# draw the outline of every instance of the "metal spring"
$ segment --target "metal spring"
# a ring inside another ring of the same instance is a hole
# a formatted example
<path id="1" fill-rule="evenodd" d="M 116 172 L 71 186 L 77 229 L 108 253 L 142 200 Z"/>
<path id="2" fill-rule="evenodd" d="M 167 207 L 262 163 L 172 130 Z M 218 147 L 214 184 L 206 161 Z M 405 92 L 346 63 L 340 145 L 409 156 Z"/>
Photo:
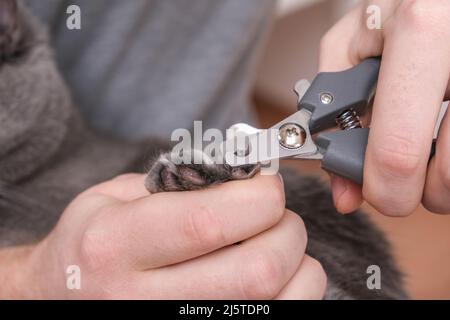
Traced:
<path id="1" fill-rule="evenodd" d="M 341 114 L 336 120 L 336 121 L 338 125 L 341 130 L 349 130 L 361 128 L 363 127 L 363 125 L 359 117 L 356 112 L 352 109 L 349 109 Z"/>

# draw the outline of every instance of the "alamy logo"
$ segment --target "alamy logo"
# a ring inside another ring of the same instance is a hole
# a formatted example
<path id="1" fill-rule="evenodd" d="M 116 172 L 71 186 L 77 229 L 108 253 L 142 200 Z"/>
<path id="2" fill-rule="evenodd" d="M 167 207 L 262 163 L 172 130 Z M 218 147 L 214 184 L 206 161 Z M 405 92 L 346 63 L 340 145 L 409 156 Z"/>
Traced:
<path id="1" fill-rule="evenodd" d="M 366 273 L 370 275 L 368 278 L 366 283 L 369 290 L 380 290 L 381 288 L 381 268 L 377 265 L 372 265 L 367 268 L 367 269 Z"/>
<path id="2" fill-rule="evenodd" d="M 368 13 L 367 24 L 367 28 L 370 30 L 379 30 L 382 28 L 381 15 L 381 9 L 379 6 L 375 5 L 369 5 L 366 11 L 367 15 Z"/>
<path id="3" fill-rule="evenodd" d="M 66 286 L 68 290 L 80 290 L 81 288 L 81 270 L 79 266 L 77 265 L 71 265 L 66 268 Z"/>
<path id="4" fill-rule="evenodd" d="M 66 25 L 69 30 L 81 30 L 81 8 L 77 5 L 71 5 L 67 7 L 66 13 L 70 16 L 68 16 L 66 21 Z"/>
<path id="5" fill-rule="evenodd" d="M 178 129 L 174 130 L 171 136 L 171 142 L 178 142 L 173 148 L 171 154 L 171 161 L 176 164 L 207 164 L 205 165 L 215 164 L 219 165 L 226 164 L 234 166 L 261 163 L 261 169 L 260 171 L 262 175 L 274 175 L 278 173 L 279 167 L 279 146 L 277 136 L 279 130 L 268 130 L 261 132 L 257 135 L 250 133 L 236 131 L 231 128 L 226 130 L 226 141 L 224 138 L 222 132 L 218 129 L 211 128 L 203 132 L 202 121 L 195 121 L 194 124 L 193 136 L 188 129 Z M 266 161 L 259 160 L 270 159 Z"/>

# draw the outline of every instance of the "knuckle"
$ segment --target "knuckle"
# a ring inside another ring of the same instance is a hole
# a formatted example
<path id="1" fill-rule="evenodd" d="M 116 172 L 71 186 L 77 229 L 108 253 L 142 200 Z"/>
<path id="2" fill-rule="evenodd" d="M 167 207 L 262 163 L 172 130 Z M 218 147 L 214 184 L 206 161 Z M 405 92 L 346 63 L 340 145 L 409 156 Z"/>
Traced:
<path id="1" fill-rule="evenodd" d="M 102 193 L 106 190 L 108 189 L 110 182 L 108 181 L 104 182 L 102 182 L 93 186 L 92 186 L 82 193 L 83 194 L 91 194 Z"/>
<path id="2" fill-rule="evenodd" d="M 112 179 L 112 181 L 123 181 L 135 178 L 141 175 L 134 173 L 124 173 L 126 174 L 121 174 Z"/>
<path id="3" fill-rule="evenodd" d="M 411 27 L 417 32 L 426 33 L 433 31 L 437 31 L 446 30 L 445 25 L 448 18 L 448 10 L 444 10 L 445 3 L 441 2 L 431 5 L 427 1 L 419 0 L 404 0 L 398 8 L 397 13 L 401 19 L 402 22 Z"/>
<path id="4" fill-rule="evenodd" d="M 325 33 L 320 40 L 319 49 L 320 47 L 320 52 L 324 52 L 326 50 L 330 47 L 331 39 L 330 32 Z"/>
<path id="5" fill-rule="evenodd" d="M 397 135 L 389 135 L 384 138 L 383 143 L 376 143 L 373 150 L 374 159 L 378 167 L 390 175 L 402 178 L 405 178 L 415 174 L 419 170 L 422 163 L 420 154 L 416 151 L 421 149 L 421 146 L 409 138 L 402 137 Z"/>
<path id="6" fill-rule="evenodd" d="M 280 256 L 273 250 L 266 250 L 262 253 L 260 250 L 258 254 L 250 255 L 246 261 L 244 267 L 246 268 L 246 272 L 241 272 L 241 286 L 244 297 L 251 300 L 258 299 L 270 299 L 277 295 L 283 284 L 282 281 L 282 275 L 283 271 L 280 262 Z"/>
<path id="7" fill-rule="evenodd" d="M 319 45 L 320 52 L 329 52 L 335 49 L 336 41 L 338 39 L 342 37 L 339 34 L 339 32 L 335 33 L 335 29 L 334 27 L 329 30 L 321 37 Z"/>
<path id="8" fill-rule="evenodd" d="M 115 264 L 112 263 L 115 257 L 114 251 L 112 247 L 111 242 L 107 237 L 102 230 L 100 230 L 96 227 L 89 227 L 84 233 L 80 242 L 80 259 L 82 263 L 83 267 L 90 271 L 94 272 Z"/>
<path id="9" fill-rule="evenodd" d="M 225 243 L 226 239 L 220 219 L 221 218 L 207 206 L 196 206 L 193 210 L 188 212 L 185 216 L 185 221 L 183 224 L 184 234 L 188 242 L 193 243 L 199 243 L 203 246 L 214 247 L 220 244 Z"/>

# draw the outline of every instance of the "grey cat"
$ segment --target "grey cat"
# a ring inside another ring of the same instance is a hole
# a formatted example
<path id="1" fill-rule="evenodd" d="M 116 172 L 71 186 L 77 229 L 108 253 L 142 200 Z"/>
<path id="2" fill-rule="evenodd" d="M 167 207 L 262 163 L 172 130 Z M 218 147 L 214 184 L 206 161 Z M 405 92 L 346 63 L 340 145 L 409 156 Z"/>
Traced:
<path id="1" fill-rule="evenodd" d="M 74 106 L 68 90 L 57 68 L 44 28 L 27 10 L 12 0 L 0 0 L 0 247 L 29 243 L 40 240 L 54 227 L 67 204 L 80 192 L 93 185 L 125 172 L 143 172 L 146 159 L 152 156 L 157 160 L 151 162 L 152 166 L 146 180 L 146 186 L 151 192 L 184 191 L 205 188 L 211 185 L 238 179 L 248 179 L 258 172 L 258 167 L 250 166 L 233 169 L 227 166 L 209 165 L 175 165 L 166 154 L 156 157 L 168 148 L 157 141 L 148 141 L 144 144 L 123 142 L 96 133 L 86 125 Z M 284 175 L 288 208 L 301 214 L 306 224 L 309 236 L 308 253 L 322 263 L 329 280 L 326 299 L 403 299 L 408 298 L 403 288 L 401 275 L 394 263 L 386 240 L 361 212 L 348 216 L 340 216 L 334 209 L 329 191 L 315 179 L 289 172 Z M 381 290 L 369 290 L 366 283 L 368 276 L 366 270 L 369 265 L 378 265 L 382 271 Z"/>

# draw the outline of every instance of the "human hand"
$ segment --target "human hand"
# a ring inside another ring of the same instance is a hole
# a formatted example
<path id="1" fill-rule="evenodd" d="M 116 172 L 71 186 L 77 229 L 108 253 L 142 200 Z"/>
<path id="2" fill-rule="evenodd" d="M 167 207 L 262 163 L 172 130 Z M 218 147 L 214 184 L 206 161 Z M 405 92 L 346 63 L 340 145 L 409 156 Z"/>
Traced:
<path id="1" fill-rule="evenodd" d="M 247 181 L 232 182 L 201 191 L 157 194 L 151 195 L 144 189 L 144 175 L 125 175 L 93 187 L 80 195 L 68 206 L 54 230 L 32 250 L 27 259 L 23 259 L 22 268 L 27 270 L 28 278 L 15 285 L 17 296 L 32 298 L 114 299 L 118 298 L 151 299 L 319 299 L 323 297 L 326 284 L 326 277 L 319 263 L 305 254 L 307 237 L 304 225 L 299 216 L 286 210 L 283 185 L 278 176 L 259 176 Z M 67 290 L 65 269 L 70 265 L 78 265 L 81 272 L 81 290 Z"/>
<path id="2" fill-rule="evenodd" d="M 437 143 L 436 156 L 428 163 L 435 127 L 443 100 L 450 98 L 450 28 L 447 21 L 450 16 L 450 2 L 445 0 L 428 1 L 420 0 L 372 0 L 363 2 L 334 26 L 323 38 L 321 44 L 320 71 L 341 71 L 359 63 L 366 58 L 383 55 L 376 97 L 374 102 L 369 140 L 366 155 L 363 188 L 338 176 L 332 176 L 332 185 L 334 202 L 338 210 L 344 213 L 351 212 L 358 208 L 364 198 L 382 213 L 392 216 L 403 216 L 411 214 L 422 202 L 429 210 L 438 213 L 450 213 L 450 116 L 447 114 L 443 121 Z M 367 25 L 367 9 L 372 4 L 381 9 L 381 29 L 369 29 Z"/>

